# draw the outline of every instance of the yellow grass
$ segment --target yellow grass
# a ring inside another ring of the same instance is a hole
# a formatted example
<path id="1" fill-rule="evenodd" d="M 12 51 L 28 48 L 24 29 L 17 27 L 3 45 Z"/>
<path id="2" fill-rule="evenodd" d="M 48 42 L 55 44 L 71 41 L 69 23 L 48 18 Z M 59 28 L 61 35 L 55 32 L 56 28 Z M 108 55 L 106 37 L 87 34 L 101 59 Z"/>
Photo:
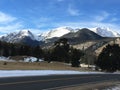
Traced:
<path id="1" fill-rule="evenodd" d="M 84 69 L 79 67 L 80 68 L 76 68 L 69 66 L 71 65 L 67 65 L 64 63 L 58 62 L 54 62 L 50 63 L 43 61 L 45 62 L 30 62 L 32 63 L 28 62 L 7 62 L 7 65 L 4 65 L 5 62 L 0 61 L 0 70 L 89 70 L 85 68 Z"/>

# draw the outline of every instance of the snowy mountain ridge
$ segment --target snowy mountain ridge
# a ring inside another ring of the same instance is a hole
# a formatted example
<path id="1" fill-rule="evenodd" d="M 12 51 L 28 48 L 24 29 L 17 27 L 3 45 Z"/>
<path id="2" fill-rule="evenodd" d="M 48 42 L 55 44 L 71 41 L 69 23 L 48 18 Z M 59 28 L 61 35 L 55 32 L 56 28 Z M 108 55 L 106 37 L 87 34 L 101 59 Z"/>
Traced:
<path id="1" fill-rule="evenodd" d="M 35 40 L 40 41 L 41 40 L 40 37 L 39 37 L 35 35 L 31 32 L 28 30 L 22 30 L 18 32 L 15 32 L 8 34 L 5 35 L 0 37 L 0 40 L 3 41 L 9 42 L 12 43 L 18 42 L 23 39 L 26 38 L 26 37 L 32 39 L 30 40 Z"/>
<path id="2" fill-rule="evenodd" d="M 75 30 L 69 27 L 60 27 L 55 29 L 54 29 L 50 31 L 46 34 L 45 39 L 49 39 L 55 37 L 60 37 L 66 34 L 74 31 Z"/>
<path id="3" fill-rule="evenodd" d="M 74 29 L 70 27 L 58 27 L 60 28 L 56 28 L 47 32 L 42 33 L 38 35 L 33 34 L 31 31 L 27 30 L 22 30 L 18 32 L 15 32 L 8 34 L 0 36 L 0 40 L 3 41 L 13 43 L 18 42 L 25 38 L 29 38 L 30 39 L 34 41 L 39 41 L 37 42 L 41 41 L 45 41 L 46 39 L 50 39 L 54 37 L 60 37 L 71 32 L 75 32 L 79 29 Z M 94 28 L 90 28 L 88 29 L 94 32 L 103 37 L 120 37 L 120 34 L 114 31 L 109 29 L 110 28 L 103 28 L 98 27 Z M 25 39 L 27 40 L 29 39 Z"/>
<path id="4" fill-rule="evenodd" d="M 21 30 L 16 36 L 16 38 L 22 38 L 27 37 L 25 36 L 32 38 L 30 39 L 35 40 L 37 38 L 28 30 Z"/>
<path id="5" fill-rule="evenodd" d="M 97 27 L 95 28 L 91 28 L 90 30 L 94 32 L 103 37 L 120 37 L 120 34 L 114 31 L 109 28 L 104 28 L 106 27 L 100 28 L 101 27 Z"/>
<path id="6" fill-rule="evenodd" d="M 44 39 L 49 39 L 55 37 L 60 37 L 71 32 L 75 32 L 80 29 L 74 29 L 70 27 L 60 27 L 49 31 L 44 35 L 45 34 L 41 35 L 46 38 Z M 90 30 L 103 37 L 120 37 L 120 33 L 114 31 L 108 28 L 98 27 L 94 27 L 96 28 L 87 28 Z"/>

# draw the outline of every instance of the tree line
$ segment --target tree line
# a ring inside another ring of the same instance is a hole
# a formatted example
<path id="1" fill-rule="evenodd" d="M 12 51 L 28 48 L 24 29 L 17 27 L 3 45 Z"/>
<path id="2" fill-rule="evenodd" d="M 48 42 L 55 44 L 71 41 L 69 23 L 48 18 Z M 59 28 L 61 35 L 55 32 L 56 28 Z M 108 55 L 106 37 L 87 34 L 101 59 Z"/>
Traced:
<path id="1" fill-rule="evenodd" d="M 66 38 L 62 38 L 58 40 L 57 40 L 51 48 L 47 49 L 43 49 L 39 46 L 34 46 L 34 47 L 22 44 L 17 44 L 2 42 L 0 40 L 0 56 L 6 56 L 4 57 L 13 56 L 22 56 L 24 55 L 29 56 L 33 56 L 38 58 L 42 58 L 46 61 L 50 62 L 53 61 L 57 61 L 61 62 L 70 63 L 72 64 L 72 67 L 79 67 L 80 63 L 80 58 L 85 54 L 80 50 L 79 50 L 72 48 L 69 44 L 67 39 Z"/>
<path id="2" fill-rule="evenodd" d="M 38 58 L 42 58 L 43 56 L 43 51 L 40 46 L 36 46 L 34 47 L 22 44 L 16 44 L 4 42 L 0 41 L 0 56 L 6 56 L 4 57 L 13 56 L 24 56 L 22 55 L 30 56 L 34 56 Z"/>

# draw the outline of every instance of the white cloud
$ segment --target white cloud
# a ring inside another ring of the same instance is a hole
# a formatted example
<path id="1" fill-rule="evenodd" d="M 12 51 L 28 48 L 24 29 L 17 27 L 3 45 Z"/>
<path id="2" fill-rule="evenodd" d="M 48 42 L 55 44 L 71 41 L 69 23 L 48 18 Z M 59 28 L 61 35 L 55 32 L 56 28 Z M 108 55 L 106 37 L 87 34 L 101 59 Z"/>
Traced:
<path id="1" fill-rule="evenodd" d="M 44 31 L 46 27 L 47 30 L 50 29 L 48 30 L 53 29 L 51 27 L 55 27 L 68 26 L 74 28 L 86 28 L 101 27 L 107 27 L 117 31 L 120 32 L 119 29 L 120 31 L 120 26 L 116 24 L 112 23 L 103 23 L 102 21 L 106 19 L 110 18 L 110 14 L 108 12 L 104 11 L 103 10 L 100 14 L 92 17 L 93 19 L 93 21 L 88 21 L 72 22 L 53 22 L 53 18 L 43 17 L 41 17 L 34 21 L 35 20 L 31 21 L 36 25 L 36 28 L 26 28 L 36 34 L 38 34 L 42 32 L 44 32 Z M 5 13 L 1 12 L 0 13 L 0 33 L 8 33 L 20 30 L 25 29 L 23 25 L 25 24 L 19 22 L 17 18 Z M 74 7 L 71 5 L 69 5 L 68 11 L 71 16 L 76 16 L 80 15 L 79 10 Z M 111 18 L 111 22 L 114 21 L 118 20 L 116 19 L 118 18 Z M 43 29 L 41 30 L 37 29 L 39 28 Z M 48 26 L 49 27 L 51 28 L 49 28 L 47 29 Z M 53 23 L 48 23 L 51 22 Z"/>
<path id="2" fill-rule="evenodd" d="M 108 18 L 110 14 L 108 12 L 104 11 L 103 11 L 99 13 L 99 15 L 94 16 L 96 21 L 100 21 L 100 22 Z"/>
<path id="3" fill-rule="evenodd" d="M 1 35 L 3 32 L 3 34 L 13 32 L 19 30 L 23 28 L 23 25 L 20 21 L 19 22 L 17 18 L 5 13 L 0 11 L 0 31 Z"/>
<path id="4" fill-rule="evenodd" d="M 21 23 L 17 23 L 8 25 L 2 26 L 0 26 L 0 33 L 8 33 L 16 31 L 20 29 L 22 29 L 22 27 L 23 27 Z"/>
<path id="5" fill-rule="evenodd" d="M 114 17 L 113 18 L 112 17 L 110 21 L 113 22 L 120 20 L 119 19 Z"/>
<path id="6" fill-rule="evenodd" d="M 51 18 L 43 17 L 37 18 L 37 20 L 33 21 L 35 20 L 31 21 L 35 24 L 36 24 L 36 28 L 27 28 L 23 25 L 25 25 L 24 22 L 20 22 L 22 21 L 17 18 L 5 13 L 0 11 L 0 34 L 6 34 L 12 32 L 16 32 L 17 30 L 17 32 L 21 30 L 26 29 L 31 31 L 36 34 L 38 34 L 44 31 L 38 29 L 38 28 L 45 27 L 46 26 L 46 22 L 48 22 L 52 19 Z"/>
<path id="7" fill-rule="evenodd" d="M 68 8 L 68 10 L 67 10 L 70 15 L 73 16 L 79 16 L 80 15 L 79 10 L 75 8 L 71 5 L 69 5 Z"/>
<path id="8" fill-rule="evenodd" d="M 13 17 L 12 16 L 2 12 L 0 12 L 0 24 L 5 24 L 15 21 L 16 19 L 17 18 Z"/>

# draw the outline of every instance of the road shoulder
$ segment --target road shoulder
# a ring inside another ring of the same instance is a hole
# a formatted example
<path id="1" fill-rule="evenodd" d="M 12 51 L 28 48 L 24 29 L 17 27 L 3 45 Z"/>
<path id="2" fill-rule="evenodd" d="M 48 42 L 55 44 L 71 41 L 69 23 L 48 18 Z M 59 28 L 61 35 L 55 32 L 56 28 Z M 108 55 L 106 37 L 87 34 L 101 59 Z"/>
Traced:
<path id="1" fill-rule="evenodd" d="M 85 84 L 74 86 L 66 87 L 59 89 L 56 90 L 100 90 L 108 87 L 115 86 L 115 85 L 120 84 L 120 81 L 106 81 L 104 82 L 100 82 L 96 83 L 92 84 L 94 83 L 90 84 L 92 83 L 86 84 Z"/>

